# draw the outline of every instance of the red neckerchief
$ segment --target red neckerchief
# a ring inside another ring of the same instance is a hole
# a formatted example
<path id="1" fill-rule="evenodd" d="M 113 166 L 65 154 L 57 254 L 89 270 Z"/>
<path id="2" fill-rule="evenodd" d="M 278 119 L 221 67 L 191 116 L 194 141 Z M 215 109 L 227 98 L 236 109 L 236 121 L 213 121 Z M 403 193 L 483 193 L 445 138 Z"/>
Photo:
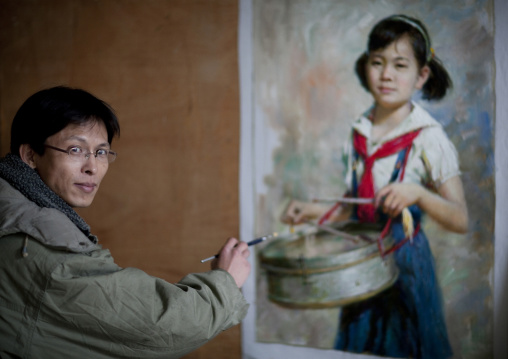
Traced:
<path id="1" fill-rule="evenodd" d="M 353 144 L 354 148 L 358 154 L 364 161 L 364 172 L 358 188 L 357 196 L 361 198 L 374 198 L 375 195 L 374 182 L 372 170 L 375 160 L 392 155 L 412 145 L 413 141 L 418 135 L 422 129 L 418 129 L 414 131 L 407 133 L 385 143 L 373 154 L 368 157 L 367 144 L 367 140 L 365 137 L 355 130 L 353 137 Z M 357 215 L 361 222 L 375 222 L 375 212 L 376 210 L 373 204 L 367 204 L 363 205 L 358 205 Z M 406 155 L 409 153 L 409 149 Z"/>

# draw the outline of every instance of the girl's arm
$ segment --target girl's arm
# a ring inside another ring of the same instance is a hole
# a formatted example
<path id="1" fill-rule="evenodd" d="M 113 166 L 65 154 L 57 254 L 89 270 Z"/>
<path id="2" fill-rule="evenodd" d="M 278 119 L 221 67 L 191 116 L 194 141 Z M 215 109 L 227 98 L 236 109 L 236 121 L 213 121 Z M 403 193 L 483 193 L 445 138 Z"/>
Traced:
<path id="1" fill-rule="evenodd" d="M 410 183 L 395 183 L 387 185 L 376 194 L 375 201 L 375 206 L 381 206 L 383 211 L 392 217 L 398 216 L 401 212 L 403 208 L 416 204 L 432 218 L 448 230 L 459 233 L 466 233 L 468 229 L 468 215 L 463 188 L 462 182 L 459 176 L 454 176 L 442 184 L 438 189 L 438 193 L 435 193 L 418 184 Z"/>

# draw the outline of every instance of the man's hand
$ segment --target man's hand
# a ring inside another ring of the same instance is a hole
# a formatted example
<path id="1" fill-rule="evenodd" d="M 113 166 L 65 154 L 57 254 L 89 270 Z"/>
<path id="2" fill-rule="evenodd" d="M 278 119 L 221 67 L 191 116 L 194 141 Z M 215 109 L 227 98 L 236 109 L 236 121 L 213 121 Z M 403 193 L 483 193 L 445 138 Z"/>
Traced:
<path id="1" fill-rule="evenodd" d="M 235 238 L 229 238 L 219 252 L 219 258 L 212 260 L 212 269 L 221 269 L 225 270 L 232 275 L 238 287 L 241 288 L 245 282 L 251 270 L 251 266 L 247 259 L 250 253 L 248 246 L 245 242 L 240 241 Z"/>

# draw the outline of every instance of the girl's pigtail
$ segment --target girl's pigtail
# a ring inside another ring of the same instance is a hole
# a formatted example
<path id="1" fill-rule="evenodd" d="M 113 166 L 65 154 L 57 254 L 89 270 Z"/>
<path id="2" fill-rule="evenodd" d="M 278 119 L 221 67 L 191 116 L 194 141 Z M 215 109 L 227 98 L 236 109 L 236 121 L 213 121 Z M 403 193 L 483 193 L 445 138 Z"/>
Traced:
<path id="1" fill-rule="evenodd" d="M 453 88 L 453 84 L 451 79 L 447 71 L 441 62 L 437 57 L 433 56 L 431 60 L 427 64 L 430 69 L 430 74 L 428 79 L 422 90 L 422 98 L 430 101 L 433 100 L 439 100 L 446 96 L 447 91 Z"/>
<path id="2" fill-rule="evenodd" d="M 357 60 L 355 64 L 355 72 L 363 88 L 367 90 L 368 92 L 370 91 L 368 85 L 366 74 L 366 65 L 368 60 L 368 56 L 367 53 L 363 53 Z"/>

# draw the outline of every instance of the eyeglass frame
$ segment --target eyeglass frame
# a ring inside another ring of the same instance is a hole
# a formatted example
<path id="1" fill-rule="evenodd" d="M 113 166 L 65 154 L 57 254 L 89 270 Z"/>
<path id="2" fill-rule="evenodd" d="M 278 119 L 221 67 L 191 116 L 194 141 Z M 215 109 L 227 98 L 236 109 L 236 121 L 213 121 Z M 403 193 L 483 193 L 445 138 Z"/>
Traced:
<path id="1" fill-rule="evenodd" d="M 97 156 L 98 156 L 98 151 L 106 151 L 108 152 L 106 156 L 107 160 L 107 163 L 111 163 L 114 162 L 117 156 L 117 152 L 107 149 L 99 149 L 94 152 L 90 152 L 84 153 L 82 154 L 87 161 L 90 157 L 90 155 L 94 155 L 95 158 L 100 161 Z M 71 155 L 71 150 L 74 148 L 78 148 L 82 150 L 83 150 L 81 147 L 77 146 L 72 146 L 70 147 L 66 150 L 53 146 L 45 144 L 43 146 L 46 148 L 48 148 L 65 153 L 70 157 L 73 158 L 78 158 L 78 157 Z M 109 154 L 113 154 L 113 159 L 109 161 Z"/>

